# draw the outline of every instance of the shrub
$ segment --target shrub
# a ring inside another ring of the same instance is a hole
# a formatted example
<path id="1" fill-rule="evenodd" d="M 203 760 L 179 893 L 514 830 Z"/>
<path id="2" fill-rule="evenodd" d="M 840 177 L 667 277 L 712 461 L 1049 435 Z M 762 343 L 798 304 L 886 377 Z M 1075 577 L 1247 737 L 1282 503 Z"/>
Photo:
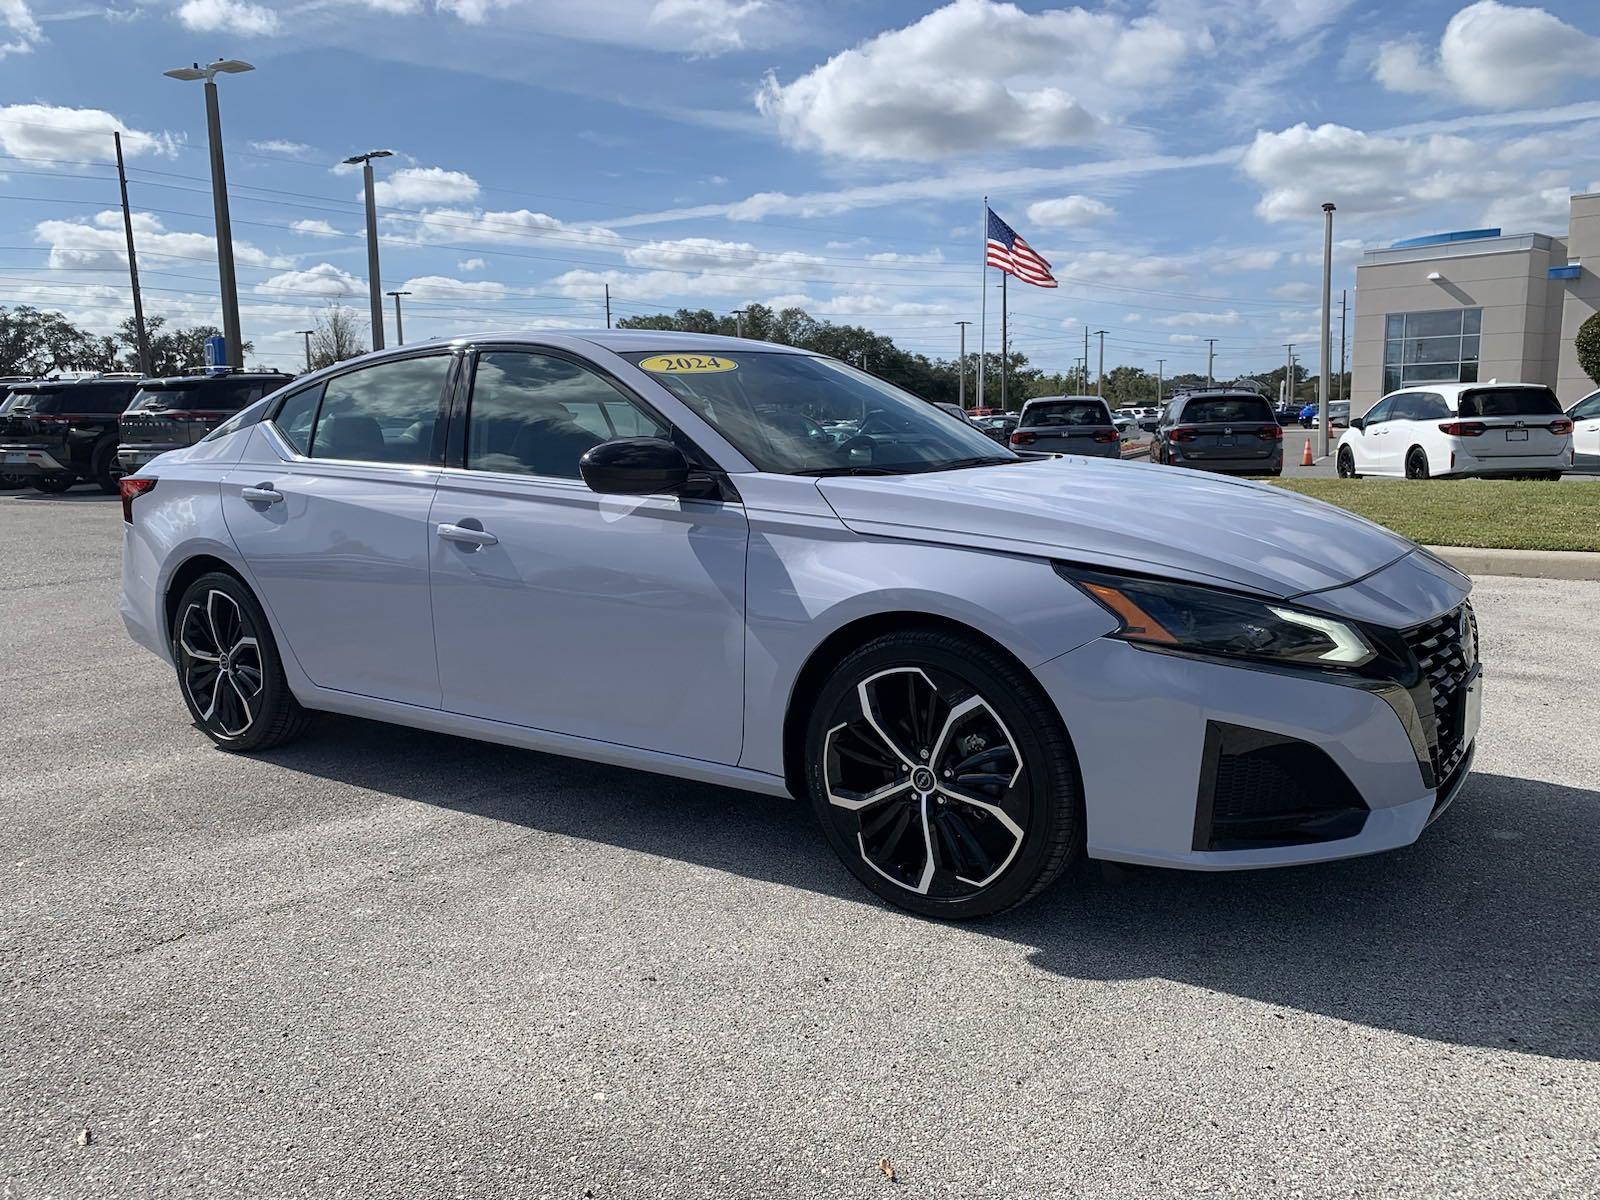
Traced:
<path id="1" fill-rule="evenodd" d="M 1600 384 L 1600 311 L 1586 319 L 1580 327 L 1575 338 L 1575 346 L 1578 362 L 1581 368 L 1596 384 Z"/>

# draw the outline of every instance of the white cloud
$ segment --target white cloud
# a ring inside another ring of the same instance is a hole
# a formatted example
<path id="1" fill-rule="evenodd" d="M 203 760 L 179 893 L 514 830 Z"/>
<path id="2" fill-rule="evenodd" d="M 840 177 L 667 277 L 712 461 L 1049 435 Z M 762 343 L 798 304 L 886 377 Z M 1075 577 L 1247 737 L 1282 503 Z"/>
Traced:
<path id="1" fill-rule="evenodd" d="M 1058 262 L 1056 270 L 1057 277 L 1066 280 L 1103 280 L 1114 282 L 1130 279 L 1167 280 L 1183 277 L 1187 272 L 1187 265 L 1181 258 L 1120 251 L 1090 251 L 1063 262 Z"/>
<path id="2" fill-rule="evenodd" d="M 486 260 L 480 257 L 473 257 L 458 262 L 458 269 L 464 272 L 483 270 L 487 268 Z"/>
<path id="3" fill-rule="evenodd" d="M 743 48 L 745 43 L 741 23 L 768 8 L 762 0 L 656 0 L 649 16 L 649 23 L 653 28 L 677 30 L 681 35 L 687 31 L 690 49 L 696 53 L 709 55 Z"/>
<path id="4" fill-rule="evenodd" d="M 1276 265 L 1282 256 L 1281 251 L 1271 250 L 1237 250 L 1235 251 L 1223 251 L 1212 257 L 1210 268 L 1213 272 L 1224 274 L 1267 270 Z"/>
<path id="5" fill-rule="evenodd" d="M 622 45 L 669 53 L 707 56 L 776 42 L 795 35 L 794 19 L 786 4 L 775 0 L 437 0 L 437 9 L 472 25 L 484 24 L 493 12 L 498 23 L 525 27 L 545 37 L 552 36 L 611 45 Z"/>
<path id="6" fill-rule="evenodd" d="M 1491 203 L 1484 212 L 1483 221 L 1486 226 L 1499 227 L 1510 233 L 1539 232 L 1560 236 L 1567 230 L 1570 214 L 1570 198 L 1574 189 L 1563 185 L 1529 191 L 1519 195 L 1509 196 Z"/>
<path id="7" fill-rule="evenodd" d="M 53 268 L 71 267 L 121 271 L 126 265 L 125 238 L 120 210 L 103 210 L 87 220 L 45 220 L 35 226 L 36 240 L 49 247 L 48 265 Z M 166 231 L 160 219 L 151 213 L 133 214 L 140 261 L 165 270 L 167 256 L 178 260 L 215 259 L 215 238 L 209 234 Z M 238 264 L 248 266 L 287 267 L 293 260 L 267 253 L 249 243 L 235 240 L 233 253 Z"/>
<path id="8" fill-rule="evenodd" d="M 313 153 L 313 148 L 306 144 L 284 139 L 268 139 L 249 142 L 252 149 L 260 153 L 280 155 L 298 158 L 304 158 Z"/>
<path id="9" fill-rule="evenodd" d="M 1436 51 L 1428 50 L 1418 37 L 1382 45 L 1373 63 L 1373 75 L 1386 89 L 1403 93 L 1440 95 L 1485 108 L 1507 108 L 1555 95 L 1577 78 L 1600 76 L 1600 38 L 1588 35 L 1542 8 L 1505 5 L 1495 0 L 1480 0 L 1458 11 L 1447 24 Z"/>
<path id="10" fill-rule="evenodd" d="M 9 40 L 0 41 L 0 60 L 10 54 L 19 54 L 31 52 L 35 45 L 43 39 L 43 33 L 25 0 L 0 0 L 0 22 L 12 35 Z"/>
<path id="11" fill-rule="evenodd" d="M 1169 343 L 1177 345 L 1190 345 L 1197 344 L 1204 340 L 1200 335 L 1190 334 L 1170 334 L 1167 339 Z"/>
<path id="12" fill-rule="evenodd" d="M 325 220 L 321 219 L 300 219 L 291 222 L 291 229 L 295 232 L 306 236 L 325 237 L 338 237 L 342 233 Z"/>
<path id="13" fill-rule="evenodd" d="M 1132 19 L 1074 8 L 1030 14 L 1012 4 L 983 0 L 956 0 L 906 27 L 879 34 L 786 84 L 769 74 L 758 93 L 757 104 L 788 143 L 848 159 L 927 159 L 1005 148 L 1035 148 L 1084 142 L 1100 132 L 1105 122 L 1154 101 L 1163 91 L 1150 82 L 1176 70 L 1190 54 L 1212 49 L 1204 28 L 1187 33 L 1150 16 Z M 1070 79 L 1073 93 L 1058 85 Z"/>
<path id="14" fill-rule="evenodd" d="M 253 288 L 257 294 L 296 297 L 309 296 L 326 299 L 336 299 L 366 294 L 366 282 L 331 264 L 324 262 L 308 269 L 292 270 L 274 276 Z"/>
<path id="15" fill-rule="evenodd" d="M 1066 227 L 1079 226 L 1106 219 L 1115 215 L 1115 210 L 1110 206 L 1098 200 L 1083 195 L 1073 194 L 1064 197 L 1044 200 L 1033 203 L 1027 209 L 1028 220 L 1036 225 L 1051 227 Z"/>
<path id="16" fill-rule="evenodd" d="M 1278 298 L 1288 300 L 1311 300 L 1319 294 L 1319 290 L 1317 286 L 1311 283 L 1298 281 L 1281 284 L 1269 289 L 1271 294 Z"/>
<path id="17" fill-rule="evenodd" d="M 240 35 L 270 36 L 279 33 L 278 14 L 272 9 L 242 0 L 186 0 L 176 11 L 178 18 L 185 27 L 195 32 L 224 32 Z"/>
<path id="18" fill-rule="evenodd" d="M 1200 327 L 1211 328 L 1221 326 L 1235 326 L 1241 324 L 1243 319 L 1237 311 L 1229 310 L 1225 312 L 1213 312 L 1193 311 L 1155 318 L 1152 323 L 1170 327 Z"/>
<path id="19" fill-rule="evenodd" d="M 420 302 L 494 303 L 506 298 L 510 291 L 504 284 L 491 281 L 465 281 L 442 276 L 422 276 L 407 280 L 399 290 L 409 291 L 414 294 L 410 299 Z"/>
<path id="20" fill-rule="evenodd" d="M 618 234 L 601 226 L 568 223 L 549 215 L 524 209 L 512 211 L 488 211 L 439 208 L 416 213 L 386 215 L 383 219 L 384 225 L 400 235 L 434 243 L 469 242 L 528 246 L 546 238 L 559 247 L 569 247 L 575 244 L 612 247 L 620 245 Z"/>
<path id="21" fill-rule="evenodd" d="M 171 157 L 183 140 L 170 133 L 148 133 L 133 129 L 113 114 L 97 109 L 62 107 L 43 104 L 18 104 L 0 107 L 0 151 L 21 158 L 104 161 L 109 155 L 113 131 L 121 130 L 125 156 L 132 157 L 153 154 Z"/>
<path id="22" fill-rule="evenodd" d="M 386 206 L 399 206 L 460 203 L 474 200 L 480 191 L 477 181 L 465 172 L 447 170 L 437 167 L 406 167 L 395 171 L 376 181 L 374 191 L 376 203 Z"/>

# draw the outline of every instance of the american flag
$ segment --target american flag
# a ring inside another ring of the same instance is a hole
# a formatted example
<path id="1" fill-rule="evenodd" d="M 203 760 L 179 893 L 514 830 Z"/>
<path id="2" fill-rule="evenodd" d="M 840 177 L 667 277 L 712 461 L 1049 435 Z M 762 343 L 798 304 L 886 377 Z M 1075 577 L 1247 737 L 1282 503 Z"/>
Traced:
<path id="1" fill-rule="evenodd" d="M 1033 285 L 1053 289 L 1059 285 L 1050 272 L 1050 264 L 1008 225 L 991 210 L 987 210 L 986 259 L 987 265 L 995 267 Z"/>

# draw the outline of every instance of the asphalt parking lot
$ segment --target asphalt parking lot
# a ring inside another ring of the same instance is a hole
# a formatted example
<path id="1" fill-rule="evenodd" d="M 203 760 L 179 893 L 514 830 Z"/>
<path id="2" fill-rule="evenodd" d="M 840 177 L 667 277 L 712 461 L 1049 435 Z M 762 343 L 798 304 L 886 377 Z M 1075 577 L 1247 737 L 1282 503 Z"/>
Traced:
<path id="1" fill-rule="evenodd" d="M 1086 873 L 1014 915 L 975 926 L 917 921 L 872 901 L 834 861 L 803 805 L 345 719 L 325 718 L 304 741 L 251 760 L 221 753 L 188 725 L 170 672 L 127 640 L 114 613 L 121 525 L 116 501 L 80 488 L 64 498 L 0 495 L 0 779 L 6 883 L 0 897 L 0 1159 L 7 1197 L 958 1196 L 1544 1197 L 1595 1195 L 1600 1159 L 1600 763 L 1591 637 L 1600 622 L 1600 584 L 1485 578 L 1476 591 L 1490 682 L 1476 777 L 1416 847 L 1378 858 L 1264 874 Z M 1152 752 L 1130 729 L 1127 753 Z"/>

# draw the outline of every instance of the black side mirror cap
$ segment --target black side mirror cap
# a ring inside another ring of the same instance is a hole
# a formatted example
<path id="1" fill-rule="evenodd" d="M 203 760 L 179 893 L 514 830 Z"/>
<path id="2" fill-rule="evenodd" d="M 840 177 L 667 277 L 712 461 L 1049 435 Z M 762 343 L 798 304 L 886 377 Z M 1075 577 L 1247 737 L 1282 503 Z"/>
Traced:
<path id="1" fill-rule="evenodd" d="M 1357 417 L 1351 419 L 1349 423 L 1349 428 L 1360 430 L 1364 429 L 1366 422 L 1365 417 Z"/>
<path id="2" fill-rule="evenodd" d="M 597 494 L 648 495 L 678 494 L 688 485 L 691 469 L 688 459 L 678 447 L 666 439 L 647 437 L 614 438 L 591 448 L 579 459 L 580 474 L 586 485 Z"/>

